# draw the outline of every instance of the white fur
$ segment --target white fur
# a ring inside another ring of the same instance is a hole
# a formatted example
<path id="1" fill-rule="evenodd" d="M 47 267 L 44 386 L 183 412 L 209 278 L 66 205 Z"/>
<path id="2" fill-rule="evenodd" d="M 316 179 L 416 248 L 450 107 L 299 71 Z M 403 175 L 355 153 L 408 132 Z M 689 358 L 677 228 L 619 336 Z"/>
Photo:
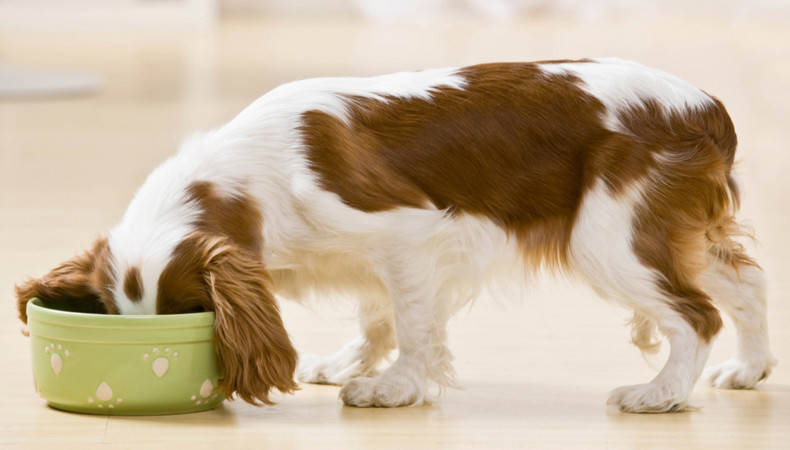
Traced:
<path id="1" fill-rule="evenodd" d="M 527 273 L 517 247 L 501 228 L 486 218 L 451 214 L 426 205 L 425 209 L 403 208 L 370 214 L 345 205 L 337 195 L 322 189 L 306 160 L 298 125 L 301 112 L 318 109 L 345 120 L 348 96 L 361 96 L 386 101 L 387 97 L 429 98 L 437 87 L 463 89 L 466 83 L 454 68 L 365 78 L 328 78 L 286 84 L 259 98 L 223 128 L 188 139 L 177 154 L 153 172 L 134 199 L 121 223 L 111 232 L 110 243 L 117 275 L 134 265 L 141 268 L 144 293 L 143 302 L 133 303 L 120 290 L 115 294 L 121 314 L 156 313 L 157 280 L 176 246 L 192 230 L 198 209 L 185 200 L 188 184 L 200 180 L 213 182 L 224 195 L 234 196 L 242 189 L 252 195 L 263 214 L 264 260 L 279 295 L 296 300 L 335 293 L 356 295 L 360 301 L 361 336 L 332 357 L 304 357 L 299 372 L 302 381 L 344 384 L 340 395 L 347 404 L 361 406 L 399 406 L 428 402 L 428 384 L 453 385 L 452 357 L 446 345 L 445 324 L 453 313 L 476 298 L 484 287 L 503 273 Z M 602 181 L 587 193 L 572 235 L 570 269 L 593 285 L 600 294 L 637 311 L 667 335 L 672 346 L 669 362 L 651 383 L 623 388 L 613 393 L 610 402 L 627 411 L 665 411 L 684 408 L 710 349 L 669 305 L 668 300 L 656 287 L 657 274 L 641 265 L 630 244 L 635 208 L 643 202 L 646 179 L 619 195 L 613 196 Z M 705 103 L 708 96 L 671 76 L 627 62 L 609 59 L 591 63 L 543 65 L 545 72 L 577 74 L 585 90 L 599 99 L 609 112 L 606 120 L 611 129 L 619 129 L 615 112 L 646 97 L 655 98 L 669 109 L 690 108 Z M 714 383 L 752 385 L 770 362 L 766 338 L 741 338 L 735 364 L 712 371 Z M 764 311 L 754 311 L 756 318 L 739 325 L 744 336 L 757 329 L 764 334 Z M 397 346 L 399 358 L 383 373 L 377 373 L 377 365 Z M 737 285 L 732 275 L 713 271 L 709 275 L 710 284 L 723 286 L 717 276 Z M 757 289 L 757 282 L 748 277 L 742 289 Z M 718 291 L 731 306 L 739 302 L 731 295 Z"/>
<path id="2" fill-rule="evenodd" d="M 169 260 L 174 248 L 192 229 L 198 210 L 187 203 L 183 193 L 193 181 L 210 181 L 230 196 L 241 186 L 253 193 L 259 199 L 267 221 L 266 235 L 268 263 L 274 268 L 283 263 L 274 255 L 299 250 L 298 236 L 282 236 L 282 231 L 292 229 L 296 234 L 310 230 L 310 223 L 297 216 L 306 207 L 317 212 L 312 223 L 342 222 L 333 209 L 321 213 L 326 207 L 316 199 L 318 188 L 300 152 L 300 136 L 296 127 L 298 115 L 307 110 L 320 110 L 345 119 L 346 96 L 359 96 L 385 100 L 385 96 L 428 98 L 434 89 L 440 87 L 463 88 L 464 80 L 455 74 L 456 69 L 434 69 L 417 72 L 406 72 L 367 78 L 324 78 L 304 80 L 283 85 L 266 94 L 239 114 L 237 118 L 218 130 L 193 137 L 185 142 L 177 155 L 165 162 L 151 174 L 131 203 L 121 223 L 110 232 L 110 240 L 116 273 L 122 276 L 129 266 L 141 267 L 144 297 L 141 302 L 131 302 L 120 288 L 122 279 L 115 292 L 120 312 L 124 314 L 153 314 L 156 310 L 156 288 L 159 275 Z M 347 214 L 361 216 L 357 211 L 349 210 Z M 281 195 L 290 191 L 294 196 Z M 329 204 L 338 203 L 334 197 Z"/>
<path id="3" fill-rule="evenodd" d="M 720 307 L 730 316 L 736 329 L 736 353 L 731 359 L 705 370 L 702 377 L 713 386 L 724 388 L 750 388 L 769 375 L 776 361 L 769 351 L 766 311 L 767 303 L 764 273 L 759 269 L 751 266 L 742 267 L 737 274 L 732 268 L 714 261 L 701 278 L 700 282 L 705 290 L 718 302 Z"/>
<path id="4" fill-rule="evenodd" d="M 701 90 L 673 75 L 632 62 L 615 58 L 597 58 L 593 64 L 581 62 L 557 63 L 542 64 L 541 68 L 544 72 L 552 74 L 569 74 L 579 77 L 581 81 L 579 87 L 599 100 L 604 104 L 606 112 L 604 123 L 610 130 L 625 133 L 629 132 L 621 123 L 618 116 L 625 108 L 642 105 L 645 99 L 655 100 L 668 111 L 678 112 L 703 106 L 712 103 L 711 98 Z"/>
<path id="5" fill-rule="evenodd" d="M 190 181 L 196 179 L 192 173 L 192 163 L 184 168 L 185 158 L 179 155 L 168 160 L 152 172 L 127 209 L 121 222 L 110 231 L 109 242 L 113 259 L 112 264 L 117 277 L 122 277 L 130 267 L 139 267 L 142 280 L 143 298 L 138 302 L 131 301 L 122 290 L 123 280 L 119 279 L 115 286 L 116 303 L 121 314 L 155 314 L 158 279 L 171 257 L 173 250 L 193 228 L 192 224 L 199 211 L 187 205 L 183 196 Z"/>
<path id="6" fill-rule="evenodd" d="M 340 77 L 307 79 L 281 85 L 264 95 L 239 114 L 237 120 L 243 123 L 280 116 L 286 119 L 293 119 L 293 115 L 309 110 L 323 111 L 345 120 L 347 109 L 347 101 L 349 97 L 361 97 L 384 101 L 389 97 L 429 99 L 436 88 L 444 87 L 462 89 L 466 83 L 463 77 L 459 76 L 455 67 L 443 69 L 431 69 L 414 72 L 402 72 L 371 77 Z"/>

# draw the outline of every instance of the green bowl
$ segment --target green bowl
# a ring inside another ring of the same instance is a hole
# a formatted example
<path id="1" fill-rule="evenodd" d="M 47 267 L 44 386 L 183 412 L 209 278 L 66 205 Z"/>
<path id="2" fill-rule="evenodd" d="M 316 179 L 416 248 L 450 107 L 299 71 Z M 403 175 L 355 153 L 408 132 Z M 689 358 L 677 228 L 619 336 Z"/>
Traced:
<path id="1" fill-rule="evenodd" d="M 52 406 L 58 409 L 82 413 L 108 415 L 150 415 L 188 413 L 215 408 L 225 399 L 217 386 L 221 373 L 213 344 L 214 312 L 171 315 L 126 316 L 89 314 L 59 310 L 57 305 L 34 298 L 27 306 L 34 379 L 37 392 Z"/>

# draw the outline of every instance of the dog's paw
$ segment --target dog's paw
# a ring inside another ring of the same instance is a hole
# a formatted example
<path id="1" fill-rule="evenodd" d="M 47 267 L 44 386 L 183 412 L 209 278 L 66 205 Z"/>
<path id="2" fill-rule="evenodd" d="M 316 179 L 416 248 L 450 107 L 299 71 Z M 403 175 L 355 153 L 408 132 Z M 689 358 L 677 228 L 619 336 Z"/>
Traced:
<path id="1" fill-rule="evenodd" d="M 310 354 L 300 355 L 299 365 L 297 371 L 297 377 L 300 382 L 318 384 L 341 385 L 354 377 L 375 375 L 374 370 L 365 367 L 359 359 L 354 355 L 349 355 L 337 354 L 329 356 L 319 356 Z"/>
<path id="2" fill-rule="evenodd" d="M 708 368 L 703 372 L 702 379 L 714 387 L 728 389 L 751 389 L 760 381 L 765 379 L 770 375 L 772 368 L 776 363 L 775 359 L 769 357 L 765 359 L 753 361 L 746 361 L 734 358 L 730 359 L 719 364 Z"/>
<path id="3" fill-rule="evenodd" d="M 360 377 L 347 381 L 341 389 L 339 396 L 345 405 L 360 407 L 387 407 L 416 406 L 422 404 L 424 400 L 422 391 L 407 381 L 399 381 L 387 380 L 382 377 Z"/>
<path id="4" fill-rule="evenodd" d="M 638 413 L 653 413 L 680 412 L 691 408 L 688 403 L 688 393 L 668 384 L 648 383 L 637 385 L 619 387 L 611 392 L 607 404 L 617 406 L 621 412 Z"/>

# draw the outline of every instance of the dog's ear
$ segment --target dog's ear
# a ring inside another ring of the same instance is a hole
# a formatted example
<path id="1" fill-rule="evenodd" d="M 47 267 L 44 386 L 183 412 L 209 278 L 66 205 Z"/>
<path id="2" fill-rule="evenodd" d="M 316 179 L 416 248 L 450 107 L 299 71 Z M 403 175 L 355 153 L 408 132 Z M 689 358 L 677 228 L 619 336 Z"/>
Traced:
<path id="1" fill-rule="evenodd" d="M 19 316 L 23 322 L 27 323 L 26 305 L 32 299 L 37 297 L 58 309 L 94 313 L 117 313 L 113 301 L 111 292 L 113 281 L 109 258 L 109 247 L 106 239 L 97 239 L 92 248 L 55 268 L 41 278 L 35 279 L 29 279 L 15 286 Z"/>
<path id="2" fill-rule="evenodd" d="M 210 260 L 204 275 L 211 303 L 209 308 L 215 312 L 215 344 L 225 373 L 219 384 L 227 398 L 232 398 L 234 392 L 242 399 L 253 404 L 272 404 L 268 397 L 271 390 L 276 389 L 287 394 L 298 388 L 294 380 L 297 355 L 284 328 L 276 300 L 268 288 L 270 278 L 263 265 L 245 250 L 224 241 L 212 245 L 208 253 Z"/>

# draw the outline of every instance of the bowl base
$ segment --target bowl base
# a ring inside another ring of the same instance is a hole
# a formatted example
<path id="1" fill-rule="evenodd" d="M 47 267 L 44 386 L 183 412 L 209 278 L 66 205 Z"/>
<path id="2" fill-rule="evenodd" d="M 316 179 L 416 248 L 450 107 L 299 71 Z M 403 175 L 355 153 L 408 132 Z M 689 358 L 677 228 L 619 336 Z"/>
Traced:
<path id="1" fill-rule="evenodd" d="M 109 409 L 111 408 L 102 409 L 98 409 L 94 407 L 86 407 L 82 405 L 72 405 L 47 402 L 48 406 L 56 410 L 73 413 L 108 416 L 149 416 L 186 414 L 211 410 L 222 406 L 223 401 L 218 402 L 208 402 L 204 404 L 188 407 L 174 408 L 170 409 L 166 407 L 157 406 L 149 409 L 143 408 L 123 409 L 119 408 Z"/>

